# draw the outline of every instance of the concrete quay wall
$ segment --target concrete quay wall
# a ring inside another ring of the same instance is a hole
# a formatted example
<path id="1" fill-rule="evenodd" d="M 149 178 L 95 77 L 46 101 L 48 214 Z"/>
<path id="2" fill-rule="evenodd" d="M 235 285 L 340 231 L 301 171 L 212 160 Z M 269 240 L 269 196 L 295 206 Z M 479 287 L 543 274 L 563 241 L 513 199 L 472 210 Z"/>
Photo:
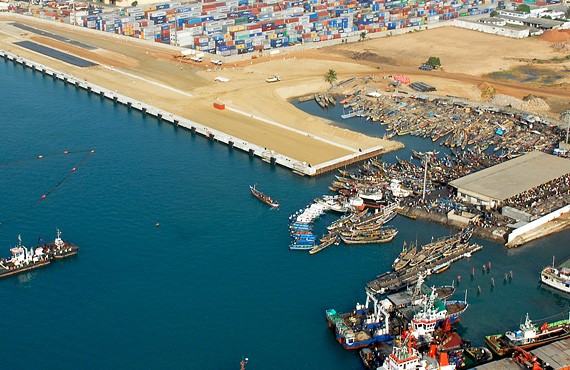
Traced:
<path id="1" fill-rule="evenodd" d="M 515 247 L 523 244 L 525 236 L 533 232 L 537 232 L 543 225 L 560 217 L 564 214 L 570 211 L 570 205 L 567 205 L 542 217 L 529 223 L 514 230 L 508 235 L 507 247 Z M 548 233 L 544 233 L 545 236 Z"/>
<path id="2" fill-rule="evenodd" d="M 280 165 L 287 168 L 300 175 L 309 176 L 315 176 L 345 165 L 379 155 L 382 150 L 381 146 L 355 153 L 317 165 L 311 165 L 266 149 L 260 146 L 229 135 L 199 123 L 163 110 L 149 104 L 139 101 L 89 82 L 78 79 L 73 76 L 19 56 L 4 50 L 0 50 L 0 57 L 6 62 L 10 61 L 56 79 L 98 95 L 102 98 L 106 98 L 112 101 L 126 106 L 130 109 L 136 109 L 145 114 L 153 116 L 160 120 L 171 123 L 175 126 L 190 130 L 193 134 L 197 133 L 214 142 L 222 143 L 247 153 L 253 157 L 257 157 L 272 165 Z"/>

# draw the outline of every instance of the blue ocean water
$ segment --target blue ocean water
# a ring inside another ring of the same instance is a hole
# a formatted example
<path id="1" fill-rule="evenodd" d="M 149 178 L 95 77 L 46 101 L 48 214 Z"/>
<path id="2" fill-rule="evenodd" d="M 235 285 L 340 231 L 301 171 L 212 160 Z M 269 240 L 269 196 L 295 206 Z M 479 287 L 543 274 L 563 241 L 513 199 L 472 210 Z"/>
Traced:
<path id="1" fill-rule="evenodd" d="M 0 148 L 0 169 L 2 176 L 0 222 L 0 255 L 7 256 L 19 233 L 26 245 L 54 238 L 56 227 L 62 230 L 64 238 L 82 247 L 78 256 L 38 270 L 0 281 L 3 298 L 4 367 L 8 369 L 164 369 L 238 369 L 242 355 L 250 358 L 247 369 L 361 369 L 357 354 L 343 350 L 325 324 L 324 309 L 351 310 L 356 302 L 364 300 L 364 284 L 389 268 L 404 240 L 425 242 L 453 231 L 445 227 L 398 217 L 393 222 L 401 232 L 392 243 L 375 246 L 331 248 L 314 256 L 288 250 L 288 216 L 327 191 L 334 174 L 306 179 L 180 129 L 23 68 L 0 60 L 0 85 L 2 144 Z M 553 256 L 568 258 L 567 245 L 570 235 L 567 231 L 512 251 L 484 241 L 485 249 L 468 260 L 460 261 L 443 274 L 429 278 L 430 284 L 447 283 L 462 274 L 458 298 L 468 289 L 471 306 L 462 318 L 461 331 L 479 345 L 485 335 L 514 328 L 526 312 L 539 319 L 568 310 L 568 298 L 538 286 L 538 272 Z M 253 183 L 283 204 L 280 210 L 271 210 L 250 195 L 248 185 Z M 482 275 L 480 266 L 490 260 L 494 263 L 490 274 Z M 76 170 L 42 201 L 41 197 L 57 185 L 75 166 Z M 512 270 L 515 278 L 503 286 L 503 273 Z M 321 228 L 335 217 L 329 214 L 317 226 Z M 468 276 L 472 267 L 479 267 L 472 282 Z M 86 153 L 76 152 L 95 149 L 83 164 Z M 491 290 L 490 280 L 493 276 L 498 284 Z M 477 285 L 483 289 L 477 297 Z"/>

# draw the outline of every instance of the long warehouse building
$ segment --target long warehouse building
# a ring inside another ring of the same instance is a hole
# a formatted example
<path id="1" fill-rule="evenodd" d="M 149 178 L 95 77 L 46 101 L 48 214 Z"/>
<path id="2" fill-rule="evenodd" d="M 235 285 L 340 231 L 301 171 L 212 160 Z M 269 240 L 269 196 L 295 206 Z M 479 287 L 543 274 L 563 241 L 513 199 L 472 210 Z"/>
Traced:
<path id="1" fill-rule="evenodd" d="M 541 152 L 534 151 L 486 169 L 473 173 L 452 181 L 448 183 L 457 190 L 458 197 L 466 202 L 493 208 L 498 207 L 506 200 L 516 195 L 570 173 L 570 160 Z"/>

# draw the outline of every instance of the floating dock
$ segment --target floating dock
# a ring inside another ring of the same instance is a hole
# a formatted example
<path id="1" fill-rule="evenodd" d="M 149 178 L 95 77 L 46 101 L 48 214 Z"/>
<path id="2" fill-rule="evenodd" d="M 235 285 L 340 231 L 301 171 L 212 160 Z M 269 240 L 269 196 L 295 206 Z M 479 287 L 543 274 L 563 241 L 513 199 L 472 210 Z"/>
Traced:
<path id="1" fill-rule="evenodd" d="M 383 147 L 379 146 L 361 150 L 355 150 L 355 152 L 339 158 L 319 164 L 312 165 L 280 154 L 260 146 L 229 135 L 222 132 L 174 114 L 89 82 L 22 57 L 4 50 L 0 50 L 0 56 L 6 62 L 10 61 L 28 68 L 35 72 L 40 72 L 45 76 L 53 78 L 85 90 L 90 94 L 97 94 L 102 98 L 106 98 L 117 104 L 121 104 L 131 109 L 135 109 L 145 114 L 156 117 L 160 121 L 168 122 L 177 127 L 181 127 L 189 130 L 194 134 L 199 134 L 211 141 L 226 144 L 230 149 L 237 148 L 252 157 L 257 157 L 272 165 L 278 165 L 288 168 L 296 174 L 304 176 L 314 176 L 379 155 L 383 153 Z"/>

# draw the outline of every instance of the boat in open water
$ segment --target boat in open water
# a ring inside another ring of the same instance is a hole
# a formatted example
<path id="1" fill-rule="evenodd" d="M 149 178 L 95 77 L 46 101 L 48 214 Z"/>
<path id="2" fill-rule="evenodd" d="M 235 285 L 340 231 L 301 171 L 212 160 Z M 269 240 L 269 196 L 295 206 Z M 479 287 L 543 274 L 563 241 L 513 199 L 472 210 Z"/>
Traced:
<path id="1" fill-rule="evenodd" d="M 63 259 L 77 254 L 79 247 L 71 243 L 66 242 L 61 239 L 61 232 L 57 229 L 57 236 L 54 241 L 43 245 L 27 248 L 22 245 L 21 237 L 18 235 L 18 245 L 10 249 L 12 256 L 7 258 L 0 259 L 0 278 L 7 277 L 49 265 L 53 259 Z"/>
<path id="2" fill-rule="evenodd" d="M 266 204 L 272 207 L 273 208 L 279 208 L 280 204 L 279 202 L 264 194 L 255 188 L 255 183 L 254 186 L 249 186 L 251 192 L 253 196 L 254 196 L 261 201 Z"/>
<path id="3" fill-rule="evenodd" d="M 501 357 L 512 354 L 515 345 L 525 350 L 530 350 L 552 342 L 570 337 L 570 318 L 565 319 L 551 323 L 545 322 L 540 328 L 536 327 L 527 314 L 524 323 L 520 324 L 520 329 L 515 332 L 508 331 L 504 334 L 486 336 L 485 341 L 488 348 L 497 356 Z"/>

